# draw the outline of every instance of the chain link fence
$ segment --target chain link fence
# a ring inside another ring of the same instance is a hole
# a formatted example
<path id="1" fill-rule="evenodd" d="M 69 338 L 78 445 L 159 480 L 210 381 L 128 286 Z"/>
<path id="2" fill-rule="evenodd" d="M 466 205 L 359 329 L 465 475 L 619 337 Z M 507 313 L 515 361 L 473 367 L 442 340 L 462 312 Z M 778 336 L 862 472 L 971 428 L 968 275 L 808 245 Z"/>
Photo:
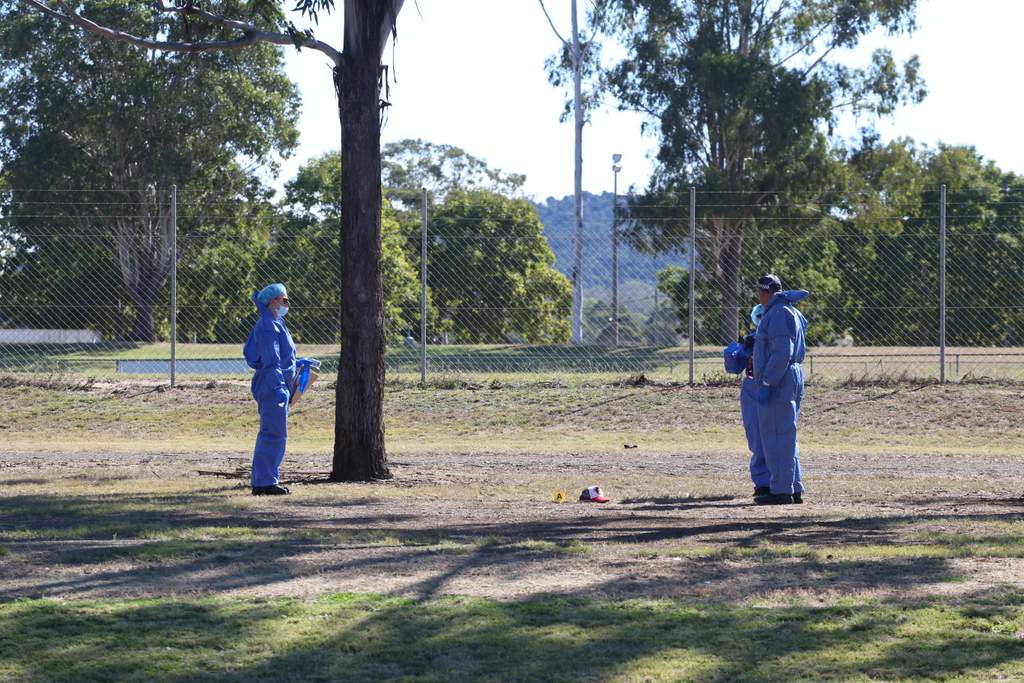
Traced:
<path id="1" fill-rule="evenodd" d="M 411 380 L 456 377 L 474 381 L 615 381 L 641 374 L 657 380 L 700 381 L 721 376 L 721 347 L 749 329 L 757 276 L 775 271 L 788 288 L 810 289 L 812 296 L 800 305 L 810 324 L 805 372 L 812 381 L 1024 379 L 1024 307 L 1016 300 L 1024 282 L 1024 203 L 1005 197 L 995 206 L 935 190 L 924 194 L 912 213 L 853 196 L 813 202 L 788 198 L 751 202 L 746 194 L 692 192 L 683 201 L 657 204 L 605 194 L 587 208 L 580 273 L 584 295 L 579 344 L 571 344 L 575 237 L 571 227 L 539 220 L 538 206 L 488 193 L 469 193 L 385 217 L 384 275 L 388 376 Z M 170 190 L 133 191 L 12 190 L 0 195 L 0 371 L 7 373 L 164 381 L 249 377 L 240 351 L 256 314 L 249 295 L 267 282 L 287 284 L 293 309 L 287 321 L 302 354 L 322 359 L 327 373 L 334 371 L 340 343 L 337 226 L 327 215 L 295 215 L 269 204 L 205 200 Z"/>

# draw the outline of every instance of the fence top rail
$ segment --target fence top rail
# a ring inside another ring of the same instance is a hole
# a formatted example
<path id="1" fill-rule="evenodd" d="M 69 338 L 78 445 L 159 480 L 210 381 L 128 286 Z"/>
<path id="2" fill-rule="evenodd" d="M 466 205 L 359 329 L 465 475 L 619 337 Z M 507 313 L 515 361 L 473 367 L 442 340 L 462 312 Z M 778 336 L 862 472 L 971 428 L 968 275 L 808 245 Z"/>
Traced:
<path id="1" fill-rule="evenodd" d="M 590 346 L 581 351 L 578 347 L 526 346 L 509 346 L 497 345 L 492 348 L 463 349 L 461 344 L 431 344 L 429 351 L 439 357 L 449 358 L 489 360 L 508 357 L 521 358 L 540 358 L 565 351 L 569 355 L 582 359 L 601 359 L 605 353 L 609 359 L 622 358 L 632 359 L 640 356 L 653 358 L 669 358 L 688 355 L 688 350 L 674 347 L 602 347 Z M 836 353 L 808 351 L 805 358 L 830 359 L 938 358 L 940 352 L 893 352 L 880 346 L 878 351 L 861 353 Z M 121 357 L 108 355 L 111 351 L 109 342 L 86 343 L 89 356 L 82 358 L 68 358 L 63 360 L 81 361 L 108 360 L 155 361 L 168 359 L 167 355 L 154 354 L 143 356 Z M 985 351 L 947 351 L 947 355 L 963 358 L 1024 358 L 1024 351 L 1000 351 L 992 349 Z M 187 360 L 234 360 L 241 357 L 240 353 L 236 356 L 214 355 L 189 356 Z M 703 358 L 719 358 L 719 351 L 696 346 L 695 352 Z M 396 345 L 388 347 L 387 352 L 392 355 L 415 355 L 414 351 Z M 335 345 L 331 344 L 311 344 L 299 342 L 299 346 L 316 347 L 319 355 L 328 357 L 332 354 L 321 347 Z M 33 344 L 37 347 L 80 347 L 83 343 L 58 343 Z M 13 343 L 0 341 L 0 347 L 23 346 Z M 188 349 L 194 345 L 186 342 L 179 342 L 179 348 Z M 241 343 L 218 346 L 238 347 L 240 352 Z"/>
<path id="2" fill-rule="evenodd" d="M 884 352 L 859 354 L 827 353 L 814 352 L 808 351 L 806 357 L 825 358 L 870 358 L 874 359 L 883 358 L 936 358 L 940 356 L 939 351 L 923 353 L 888 353 Z M 987 352 L 961 352 L 946 350 L 946 356 L 967 357 L 1001 358 L 1010 357 L 1024 357 L 1024 352 L 1000 352 L 994 349 Z"/>

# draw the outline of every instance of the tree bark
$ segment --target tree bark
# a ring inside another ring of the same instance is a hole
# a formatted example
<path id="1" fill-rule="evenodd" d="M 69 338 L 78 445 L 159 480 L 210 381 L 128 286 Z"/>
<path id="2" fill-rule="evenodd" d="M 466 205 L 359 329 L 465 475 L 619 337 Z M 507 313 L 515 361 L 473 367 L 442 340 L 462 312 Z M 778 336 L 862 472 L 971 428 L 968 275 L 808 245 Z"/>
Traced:
<path id="1" fill-rule="evenodd" d="M 336 388 L 335 443 L 331 479 L 335 481 L 360 481 L 391 478 L 384 442 L 383 404 L 385 338 L 383 318 L 383 298 L 381 272 L 380 97 L 380 53 L 375 43 L 344 50 L 341 65 L 335 70 L 335 83 L 339 97 L 339 113 L 341 122 L 342 186 L 343 199 L 340 240 L 341 281 L 341 347 Z M 365 36 L 362 30 L 380 29 L 379 12 L 368 10 L 345 19 L 369 23 L 366 27 L 345 27 Z"/>
<path id="2" fill-rule="evenodd" d="M 134 312 L 129 340 L 137 342 L 150 343 L 156 341 L 156 319 L 155 312 L 160 292 L 167 281 L 170 266 L 169 247 L 163 234 L 155 235 L 145 228 L 137 229 L 137 223 L 128 219 L 120 224 L 113 238 L 116 245 L 115 253 L 120 267 L 122 280 L 131 299 Z"/>
<path id="3" fill-rule="evenodd" d="M 140 276 L 138 285 L 129 292 L 132 299 L 134 314 L 130 336 L 130 341 L 149 343 L 156 341 L 156 331 L 154 311 L 156 302 L 156 296 L 161 284 L 155 281 L 154 273 L 150 271 Z"/>
<path id="4" fill-rule="evenodd" d="M 340 303 L 342 344 L 338 369 L 335 448 L 331 478 L 335 480 L 363 480 L 390 477 L 384 445 L 383 410 L 384 354 L 383 296 L 381 279 L 380 98 L 381 57 L 389 36 L 396 32 L 396 20 L 406 0 L 344 0 L 344 47 L 341 53 L 321 41 L 261 30 L 252 24 L 217 15 L 194 7 L 156 5 L 161 13 L 182 13 L 239 35 L 231 39 L 192 42 L 149 39 L 97 24 L 62 2 L 56 10 L 40 0 L 21 0 L 44 14 L 102 37 L 146 49 L 191 53 L 240 49 L 259 42 L 310 47 L 326 54 L 336 66 L 334 74 L 342 132 L 342 186 L 343 200 L 340 245 L 342 299 Z M 147 311 L 152 329 L 152 308 L 144 306 L 147 297 L 142 297 L 140 311 Z M 119 243 L 119 259 L 130 259 L 131 254 Z M 145 334 L 146 320 L 142 317 L 138 331 Z M 122 266 L 123 274 L 132 270 Z"/>

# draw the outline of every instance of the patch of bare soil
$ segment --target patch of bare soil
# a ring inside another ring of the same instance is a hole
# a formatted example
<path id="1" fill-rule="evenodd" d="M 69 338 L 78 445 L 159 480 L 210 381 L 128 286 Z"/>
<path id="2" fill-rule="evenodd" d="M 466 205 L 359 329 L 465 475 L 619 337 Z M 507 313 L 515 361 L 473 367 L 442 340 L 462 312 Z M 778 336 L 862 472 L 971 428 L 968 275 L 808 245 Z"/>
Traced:
<path id="1" fill-rule="evenodd" d="M 514 599 L 539 594 L 615 597 L 673 597 L 705 602 L 826 602 L 842 595 L 910 602 L 936 595 L 966 597 L 1024 587 L 1024 504 L 1021 492 L 1022 458 L 963 456 L 807 456 L 803 464 L 808 491 L 804 505 L 761 507 L 752 504 L 743 453 L 727 457 L 699 453 L 647 454 L 640 448 L 601 455 L 536 456 L 496 454 L 403 456 L 393 463 L 394 480 L 370 484 L 328 484 L 320 472 L 301 462 L 285 468 L 294 495 L 278 498 L 252 498 L 244 482 L 246 460 L 237 456 L 111 456 L 83 453 L 72 456 L 6 455 L 0 464 L 7 487 L 0 504 L 0 600 L 28 597 L 85 598 L 215 594 L 310 596 L 328 592 L 367 591 L 419 597 L 458 594 Z M 599 482 L 614 501 L 606 505 L 576 503 L 581 488 Z M 552 502 L 557 490 L 568 494 L 567 503 Z"/>

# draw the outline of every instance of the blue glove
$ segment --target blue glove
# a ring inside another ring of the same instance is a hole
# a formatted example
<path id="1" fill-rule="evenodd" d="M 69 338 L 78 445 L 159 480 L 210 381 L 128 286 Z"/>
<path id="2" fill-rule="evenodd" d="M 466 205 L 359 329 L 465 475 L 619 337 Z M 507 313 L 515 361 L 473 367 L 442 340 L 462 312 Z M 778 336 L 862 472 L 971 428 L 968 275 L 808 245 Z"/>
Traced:
<path id="1" fill-rule="evenodd" d="M 770 399 L 772 391 L 772 387 L 762 383 L 759 387 L 755 398 L 758 404 L 763 405 L 767 404 Z"/>

